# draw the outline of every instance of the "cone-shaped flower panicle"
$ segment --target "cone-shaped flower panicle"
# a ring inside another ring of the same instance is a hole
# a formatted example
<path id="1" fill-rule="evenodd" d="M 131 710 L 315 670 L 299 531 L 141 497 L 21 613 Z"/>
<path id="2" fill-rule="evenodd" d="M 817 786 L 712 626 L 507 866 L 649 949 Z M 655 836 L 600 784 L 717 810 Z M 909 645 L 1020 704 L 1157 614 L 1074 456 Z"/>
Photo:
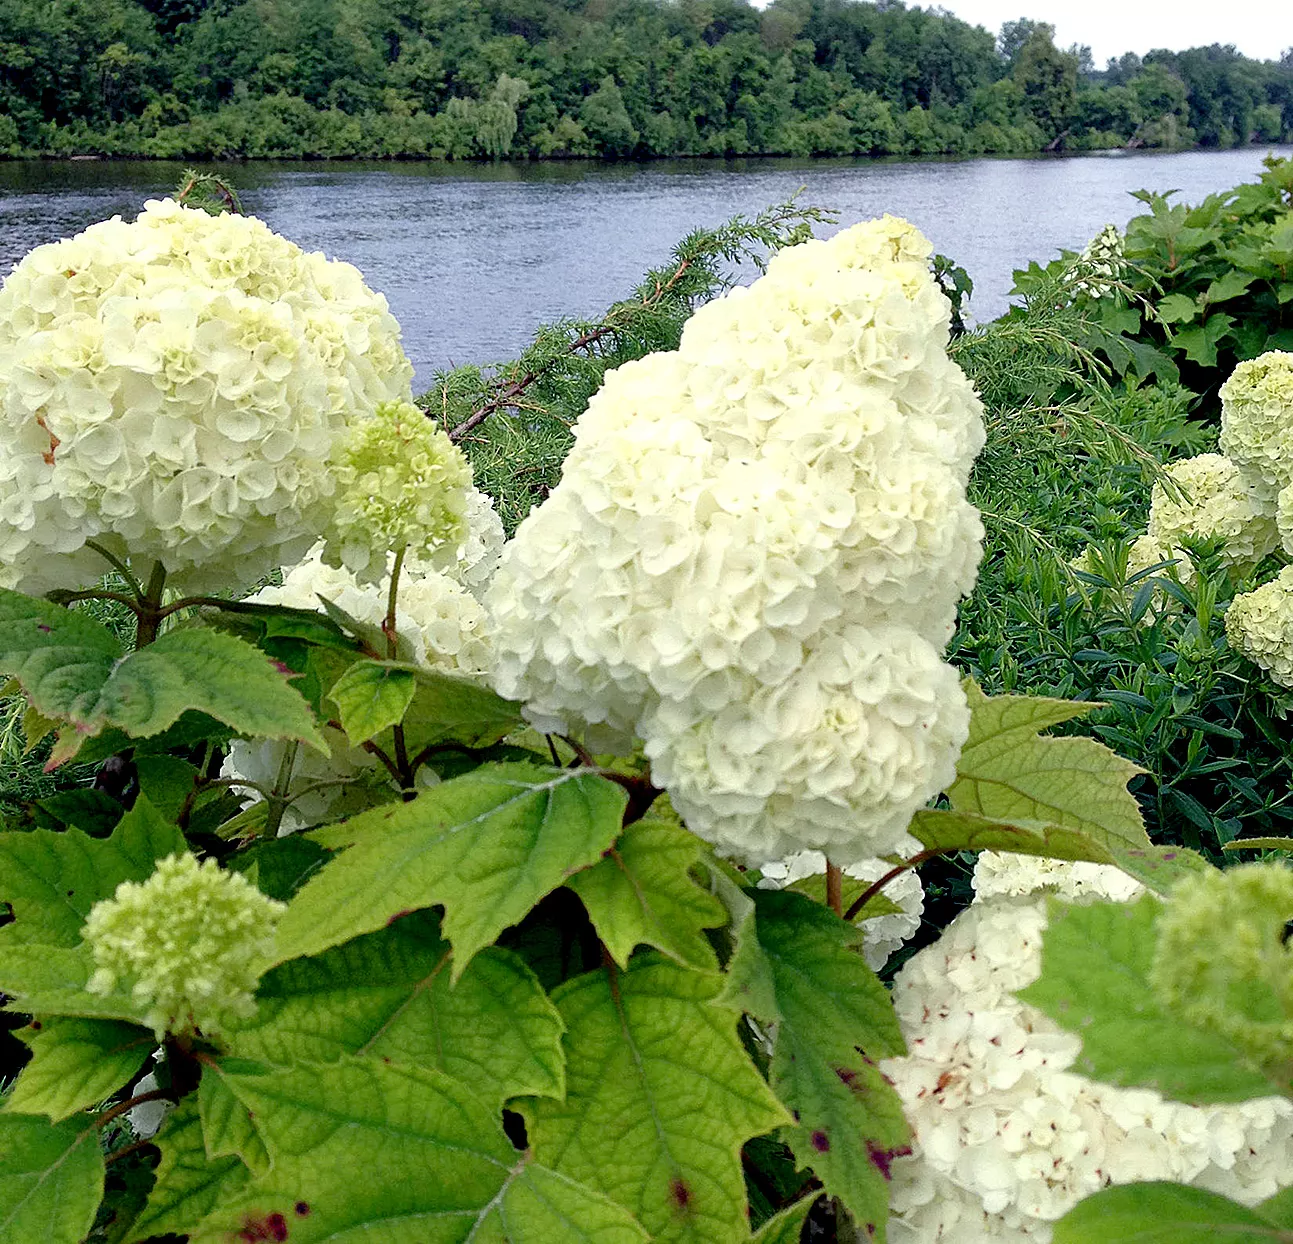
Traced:
<path id="1" fill-rule="evenodd" d="M 559 486 L 519 527 L 487 597 L 496 620 L 496 689 L 526 702 L 536 723 L 609 727 L 642 738 L 656 778 L 695 833 L 753 864 L 815 848 L 842 865 L 884 854 L 903 838 L 911 813 L 950 781 L 969 718 L 956 674 L 942 659 L 959 599 L 974 583 L 983 530 L 964 488 L 984 435 L 979 400 L 947 353 L 950 309 L 929 271 L 930 245 L 911 224 L 887 217 L 779 252 L 762 278 L 702 307 L 686 325 L 678 352 L 655 354 L 611 371 L 580 422 Z"/>
<path id="2" fill-rule="evenodd" d="M 90 947 L 96 969 L 86 987 L 91 993 L 106 994 L 125 988 L 147 1009 L 145 1020 L 159 1036 L 199 1030 L 208 1037 L 233 1021 L 255 1013 L 254 993 L 263 967 L 273 950 L 275 926 L 286 906 L 265 896 L 241 874 L 223 870 L 213 859 L 200 863 L 190 854 L 174 855 L 159 861 L 153 874 L 145 882 L 122 881 L 112 898 L 95 903 L 81 932 Z"/>

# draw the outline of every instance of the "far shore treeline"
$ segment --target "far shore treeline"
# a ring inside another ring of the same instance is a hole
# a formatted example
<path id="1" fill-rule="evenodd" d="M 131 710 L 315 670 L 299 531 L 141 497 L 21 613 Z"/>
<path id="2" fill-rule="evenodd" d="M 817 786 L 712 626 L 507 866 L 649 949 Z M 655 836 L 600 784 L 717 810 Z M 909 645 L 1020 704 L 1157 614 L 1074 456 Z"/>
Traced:
<path id="1" fill-rule="evenodd" d="M 1269 60 L 1253 61 L 1223 46 L 1123 56 L 1097 71 L 1086 47 L 1056 48 L 1051 27 L 1024 19 L 1006 24 L 999 37 L 943 12 L 845 0 L 777 0 L 764 10 L 733 0 L 0 0 L 0 155 L 123 155 L 168 158 L 239 157 L 634 158 L 743 155 L 912 155 L 1014 153 L 1120 147 L 1222 147 L 1293 139 L 1293 52 L 1272 46 Z"/>

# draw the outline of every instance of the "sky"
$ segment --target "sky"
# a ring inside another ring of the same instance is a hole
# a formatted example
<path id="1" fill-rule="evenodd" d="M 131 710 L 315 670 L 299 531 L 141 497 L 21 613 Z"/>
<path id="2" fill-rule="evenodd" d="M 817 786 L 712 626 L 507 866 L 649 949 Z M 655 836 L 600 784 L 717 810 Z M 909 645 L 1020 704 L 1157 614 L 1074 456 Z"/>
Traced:
<path id="1" fill-rule="evenodd" d="M 996 34 L 1004 22 L 1023 16 L 1055 25 L 1057 45 L 1088 44 L 1092 49 L 1095 66 L 1102 70 L 1109 58 L 1130 51 L 1141 55 L 1153 48 L 1181 49 L 1218 43 L 1235 45 L 1242 54 L 1258 59 L 1276 59 L 1293 44 L 1293 0 L 941 0 L 940 6 L 972 24 L 981 25 Z M 914 0 L 921 7 L 934 7 L 938 0 Z"/>

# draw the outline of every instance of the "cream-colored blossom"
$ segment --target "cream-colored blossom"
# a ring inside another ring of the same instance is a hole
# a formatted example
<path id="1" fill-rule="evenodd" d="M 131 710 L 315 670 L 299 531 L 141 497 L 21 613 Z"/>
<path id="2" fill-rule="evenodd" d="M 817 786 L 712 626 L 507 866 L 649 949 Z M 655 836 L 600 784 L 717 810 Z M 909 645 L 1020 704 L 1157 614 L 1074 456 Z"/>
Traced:
<path id="1" fill-rule="evenodd" d="M 1272 351 L 1253 359 L 1241 362 L 1221 388 L 1222 409 L 1220 449 L 1241 470 L 1258 502 L 1268 505 L 1274 502 L 1280 492 L 1293 483 L 1293 353 Z"/>
<path id="2" fill-rule="evenodd" d="M 1171 555 L 1181 559 L 1178 571 L 1193 570 L 1182 548 L 1186 540 L 1219 539 L 1219 554 L 1224 564 L 1242 572 L 1250 571 L 1279 544 L 1274 517 L 1255 499 L 1237 465 L 1222 454 L 1209 453 L 1173 463 L 1164 471 L 1176 488 L 1169 491 L 1160 480 L 1153 487 L 1147 534 L 1160 549 L 1172 550 Z"/>
<path id="3" fill-rule="evenodd" d="M 1273 681 L 1283 686 L 1293 688 L 1293 565 L 1281 570 L 1278 576 L 1252 591 L 1235 596 L 1226 614 L 1226 635 L 1230 646 L 1268 672 Z"/>
<path id="4" fill-rule="evenodd" d="M 1184 1015 L 1194 1024 L 1222 1035 L 1258 1067 L 1271 1068 L 1286 1078 L 1293 1061 L 1293 949 L 1287 945 L 1286 928 L 1293 915 L 1293 871 L 1278 861 L 1243 864 L 1225 871 L 1211 870 L 1185 878 L 1174 888 L 1156 924 L 1158 938 L 1150 973 L 1152 987 L 1169 1014 Z"/>
<path id="5" fill-rule="evenodd" d="M 869 966 L 878 972 L 892 954 L 914 935 L 920 927 L 924 904 L 924 891 L 915 869 L 902 873 L 884 888 L 884 896 L 898 905 L 903 911 L 864 920 L 860 926 L 863 932 L 863 954 Z M 806 878 L 824 875 L 827 859 L 821 852 L 807 851 L 784 860 L 768 862 L 760 866 L 762 877 L 758 887 L 765 889 L 782 889 Z M 887 860 L 874 859 L 857 862 L 846 869 L 846 875 L 867 884 L 877 881 L 891 870 L 892 866 Z"/>
<path id="6" fill-rule="evenodd" d="M 107 564 L 85 546 L 90 539 L 131 560 L 143 579 L 159 559 L 175 584 L 197 591 L 240 587 L 305 554 L 330 514 L 335 483 L 328 463 L 340 435 L 385 402 L 407 398 L 412 371 L 385 299 L 366 288 L 356 268 L 305 252 L 252 217 L 217 216 L 165 201 L 149 203 L 133 224 L 114 217 L 68 239 L 34 249 L 0 288 L 0 578 L 27 591 L 83 586 L 101 576 Z"/>
<path id="7" fill-rule="evenodd" d="M 891 1235 L 896 1244 L 977 1244 L 981 1241 L 1051 1241 L 1052 1223 L 1083 1198 L 1111 1184 L 1150 1180 L 1184 1181 L 1254 1205 L 1293 1180 L 1293 1104 L 1278 1096 L 1225 1105 L 1192 1106 L 1166 1100 L 1150 1090 L 1121 1088 L 1087 1079 L 1072 1072 L 1081 1040 L 1014 995 L 1039 977 L 1048 892 L 1070 898 L 1127 899 L 1140 889 L 1114 869 L 1002 855 L 982 858 L 976 869 L 977 900 L 949 925 L 938 942 L 913 956 L 895 979 L 894 1002 L 910 1054 L 881 1064 L 903 1100 L 914 1134 L 914 1154 L 893 1163 Z M 1035 880 L 1046 889 L 1026 892 Z"/>
<path id="8" fill-rule="evenodd" d="M 158 1036 L 199 1030 L 209 1037 L 238 1019 L 255 1013 L 254 993 L 262 970 L 272 954 L 276 922 L 287 906 L 263 895 L 240 873 L 223 871 L 213 859 L 200 863 L 190 854 L 176 854 L 159 861 L 152 875 L 144 882 L 122 881 L 111 898 L 93 904 L 81 933 L 89 945 L 96 969 L 86 986 L 90 993 L 107 994 L 128 987 L 135 1001 L 148 1009 L 145 1019 Z"/>
<path id="9" fill-rule="evenodd" d="M 370 418 L 351 426 L 335 448 L 332 466 L 337 486 L 335 513 L 323 555 L 330 563 L 341 564 L 365 579 L 384 578 L 389 553 L 405 549 L 415 559 L 426 560 L 443 548 L 458 549 L 467 538 L 467 491 L 471 484 L 471 470 L 461 452 L 435 423 L 409 401 L 381 403 Z"/>
<path id="10" fill-rule="evenodd" d="M 484 680 L 491 662 L 491 622 L 482 605 L 457 578 L 414 559 L 404 565 L 398 589 L 396 632 L 402 659 L 461 677 Z M 284 833 L 352 813 L 397 797 L 388 772 L 376 756 L 350 743 L 342 730 L 325 726 L 323 733 L 331 751 L 326 757 L 310 749 L 298 748 L 287 794 L 298 796 L 288 807 L 283 820 Z M 346 569 L 332 567 L 323 562 L 321 545 L 302 563 L 286 572 L 281 586 L 266 587 L 250 599 L 258 602 L 302 609 L 319 609 L 321 596 L 358 621 L 377 627 L 386 619 L 387 584 L 362 582 Z M 278 777 L 288 744 L 278 740 L 233 740 L 221 774 L 271 788 Z M 473 547 L 489 541 L 495 514 L 488 501 L 474 508 L 483 534 L 478 541 L 466 540 Z M 477 560 L 462 563 L 468 577 L 476 578 L 485 555 L 476 547 Z M 425 766 L 418 774 L 422 785 L 435 784 L 435 774 Z M 253 788 L 240 792 L 255 798 Z"/>
<path id="11" fill-rule="evenodd" d="M 1114 224 L 1106 224 L 1086 245 L 1070 269 L 1070 277 L 1074 282 L 1075 291 L 1094 298 L 1101 298 L 1112 292 L 1126 271 L 1125 238 Z"/>
<path id="12" fill-rule="evenodd" d="M 941 660 L 959 599 L 974 583 L 983 530 L 964 488 L 983 437 L 981 407 L 966 378 L 947 356 L 949 307 L 928 270 L 929 244 L 910 224 L 888 217 L 777 253 L 761 280 L 701 307 L 686 325 L 678 352 L 655 354 L 611 371 L 580 422 L 558 488 L 527 518 L 506 550 L 488 600 L 499 629 L 494 683 L 503 694 L 525 700 L 535 724 L 603 726 L 642 738 L 654 772 L 691 828 L 728 852 L 756 862 L 818 848 L 842 865 L 885 853 L 903 836 L 910 813 L 950 781 L 969 718 L 955 675 Z"/>

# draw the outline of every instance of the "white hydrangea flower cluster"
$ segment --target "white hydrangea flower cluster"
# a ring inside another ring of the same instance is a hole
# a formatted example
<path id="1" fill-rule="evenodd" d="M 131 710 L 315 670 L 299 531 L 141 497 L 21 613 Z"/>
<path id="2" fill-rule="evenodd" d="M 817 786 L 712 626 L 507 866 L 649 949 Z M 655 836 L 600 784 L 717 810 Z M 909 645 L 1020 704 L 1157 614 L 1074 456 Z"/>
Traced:
<path id="1" fill-rule="evenodd" d="M 402 549 L 418 561 L 430 558 L 440 549 L 461 547 L 467 535 L 467 490 L 471 483 L 471 467 L 443 430 L 410 401 L 380 403 L 370 418 L 351 426 L 334 451 L 332 470 L 338 486 L 333 518 L 325 547 L 326 559 L 372 582 L 386 578 L 389 552 Z"/>
<path id="2" fill-rule="evenodd" d="M 93 905 L 82 930 L 97 969 L 85 986 L 90 993 L 109 994 L 121 983 L 129 985 L 134 999 L 149 1009 L 145 1018 L 157 1037 L 199 1029 L 208 1037 L 235 1020 L 255 1014 L 254 994 L 263 966 L 272 954 L 276 924 L 287 906 L 264 895 L 240 873 L 224 871 L 213 859 L 200 863 L 191 854 L 176 854 L 159 861 L 152 875 L 144 882 L 122 881 L 111 898 Z"/>
<path id="3" fill-rule="evenodd" d="M 924 908 L 924 890 L 916 871 L 912 869 L 901 874 L 885 887 L 884 896 L 901 907 L 902 911 L 865 920 L 860 926 L 863 932 L 863 956 L 872 970 L 879 971 L 893 953 L 908 941 L 919 929 Z M 759 868 L 762 875 L 758 888 L 781 889 L 807 878 L 824 875 L 828 861 L 821 852 L 805 851 L 783 860 L 765 863 Z M 846 875 L 867 884 L 877 881 L 892 869 L 892 865 L 885 860 L 873 859 L 854 863 L 845 870 Z"/>
<path id="4" fill-rule="evenodd" d="M 1254 495 L 1260 502 L 1272 504 L 1293 484 L 1293 353 L 1273 351 L 1239 364 L 1220 390 L 1222 405 L 1220 448 L 1242 471 Z"/>
<path id="5" fill-rule="evenodd" d="M 1072 272 L 1077 279 L 1073 289 L 1096 299 L 1106 296 L 1123 277 L 1126 269 L 1125 250 L 1125 238 L 1114 224 L 1106 224 L 1086 245 L 1073 265 Z"/>
<path id="6" fill-rule="evenodd" d="M 1236 595 L 1225 615 L 1226 636 L 1230 646 L 1268 672 L 1273 681 L 1284 687 L 1293 688 L 1293 565 L 1282 569 L 1276 578 L 1250 592 Z"/>
<path id="7" fill-rule="evenodd" d="M 502 543 L 502 526 L 488 498 L 473 488 L 469 494 L 470 528 L 457 576 L 416 560 L 405 564 L 400 578 L 395 629 L 406 659 L 461 677 L 483 680 L 492 662 L 491 622 L 485 610 L 459 576 L 480 587 L 497 562 Z M 281 831 L 290 832 L 356 811 L 393 797 L 388 772 L 375 756 L 351 744 L 343 731 L 325 726 L 323 733 L 331 751 L 326 757 L 310 749 L 298 749 L 288 793 L 297 796 L 285 812 Z M 263 603 L 317 610 L 322 595 L 358 621 L 379 626 L 387 614 L 386 585 L 360 582 L 350 570 L 328 566 L 322 559 L 322 546 L 317 546 L 303 563 L 286 572 L 281 586 L 266 587 L 250 599 Z M 278 778 L 287 745 L 278 740 L 233 740 L 221 775 L 271 788 Z M 425 767 L 418 772 L 421 784 L 435 784 L 435 775 Z"/>
<path id="8" fill-rule="evenodd" d="M 947 353 L 949 305 L 930 275 L 928 242 L 908 222 L 887 217 L 779 252 L 761 279 L 701 308 L 686 325 L 678 352 L 651 355 L 610 372 L 581 420 L 558 487 L 525 521 L 507 548 L 487 600 L 498 624 L 496 688 L 526 702 L 535 722 L 599 725 L 642 738 L 653 772 L 691 828 L 723 850 L 754 862 L 817 848 L 842 865 L 881 855 L 901 841 L 912 812 L 951 780 L 969 720 L 956 675 L 941 659 L 959 599 L 974 583 L 983 530 L 964 488 L 984 435 L 979 400 Z"/>
<path id="9" fill-rule="evenodd" d="M 1209 453 L 1172 463 L 1164 472 L 1180 491 L 1169 492 L 1160 480 L 1153 486 L 1147 534 L 1161 552 L 1161 559 L 1175 557 L 1181 560 L 1176 570 L 1184 582 L 1194 572 L 1182 547 L 1184 540 L 1220 539 L 1219 554 L 1223 563 L 1241 572 L 1253 570 L 1280 542 L 1275 522 L 1252 493 L 1237 464 L 1222 454 Z"/>
<path id="10" fill-rule="evenodd" d="M 306 253 L 251 217 L 209 214 L 168 201 L 153 201 L 133 224 L 114 218 L 28 254 L 0 288 L 0 564 L 5 584 L 33 592 L 94 582 L 107 566 L 85 546 L 93 539 L 121 558 L 129 554 L 143 577 L 159 559 L 175 583 L 199 591 L 241 586 L 302 555 L 323 529 L 335 484 L 328 461 L 346 426 L 371 414 L 380 403 L 408 398 L 412 372 L 385 299 L 367 288 L 355 267 Z"/>
<path id="11" fill-rule="evenodd" d="M 894 1000 L 910 1054 L 881 1064 L 902 1098 L 915 1135 L 914 1154 L 893 1164 L 891 1238 L 898 1244 L 977 1244 L 988 1241 L 1051 1241 L 1052 1223 L 1080 1200 L 1105 1186 L 1143 1179 L 1188 1182 L 1253 1205 L 1293 1180 L 1293 1103 L 1277 1097 L 1206 1107 L 1167 1101 L 1151 1090 L 1121 1088 L 1086 1079 L 1070 1070 L 1080 1051 L 1080 1039 L 1013 995 L 1040 976 L 1047 893 L 1080 902 L 1085 896 L 1126 902 L 1140 888 L 1116 869 L 985 853 L 976 867 L 976 901 L 946 929 L 938 942 L 914 955 L 895 978 Z"/>

